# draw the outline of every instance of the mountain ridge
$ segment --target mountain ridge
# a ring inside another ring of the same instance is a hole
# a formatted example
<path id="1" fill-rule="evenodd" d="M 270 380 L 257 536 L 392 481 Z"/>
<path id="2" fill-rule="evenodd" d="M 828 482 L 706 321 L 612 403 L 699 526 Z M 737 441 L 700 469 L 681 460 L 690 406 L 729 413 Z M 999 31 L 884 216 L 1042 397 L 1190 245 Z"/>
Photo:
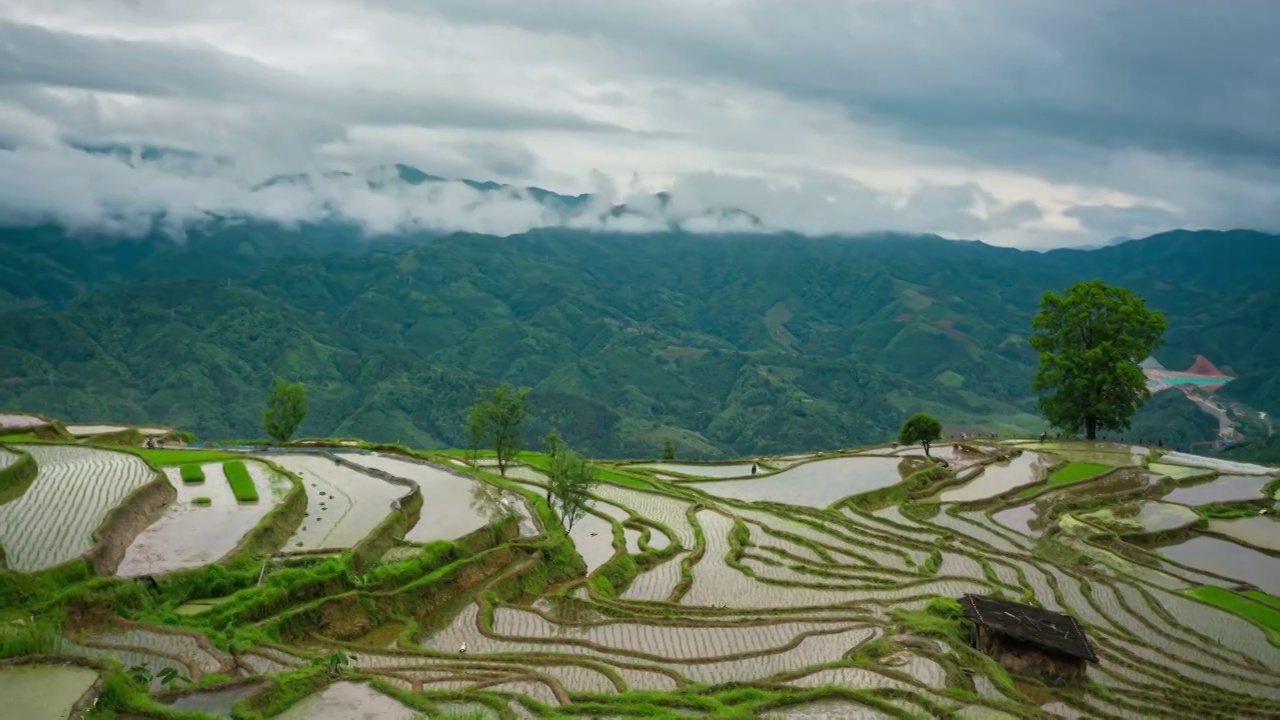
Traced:
<path id="1" fill-rule="evenodd" d="M 1255 321 L 1274 329 L 1273 315 L 1249 310 L 1277 306 L 1277 292 L 1232 258 L 1263 253 L 1272 236 L 1226 233 L 1199 235 L 1200 241 L 1113 246 L 1101 262 L 1089 254 L 1043 254 L 927 236 L 892 234 L 856 238 L 678 233 L 625 234 L 544 229 L 502 239 L 469 233 L 410 235 L 362 242 L 356 229 L 322 225 L 292 231 L 264 224 L 231 224 L 193 231 L 184 246 L 157 237 L 86 245 L 51 228 L 0 228 L 0 246 L 18 262 L 0 278 L 0 406 L 31 407 L 65 417 L 131 419 L 145 415 L 213 436 L 255 436 L 262 391 L 273 374 L 303 380 L 311 388 L 313 415 L 302 430 L 313 435 L 352 434 L 431 447 L 460 446 L 464 412 L 480 387 L 502 380 L 532 386 L 537 407 L 531 437 L 558 425 L 570 441 L 602 456 L 651 455 L 667 435 L 679 439 L 682 453 L 714 458 L 775 449 L 821 449 L 889 439 L 904 415 L 916 409 L 934 411 L 954 428 L 1027 434 L 1042 427 L 1027 389 L 1035 359 L 1024 339 L 1040 293 L 1104 271 L 1108 280 L 1130 284 L 1171 315 L 1170 345 L 1156 355 L 1168 367 L 1188 366 L 1198 353 L 1241 373 L 1226 391 L 1239 402 L 1270 409 L 1278 398 L 1265 327 L 1238 338 L 1240 326 Z M 1162 256 L 1187 286 L 1169 291 L 1146 264 Z M 1182 420 L 1165 431 L 1183 441 L 1205 440 L 1192 416 L 1166 411 Z M 1220 247 L 1217 266 L 1200 258 L 1209 244 Z"/>

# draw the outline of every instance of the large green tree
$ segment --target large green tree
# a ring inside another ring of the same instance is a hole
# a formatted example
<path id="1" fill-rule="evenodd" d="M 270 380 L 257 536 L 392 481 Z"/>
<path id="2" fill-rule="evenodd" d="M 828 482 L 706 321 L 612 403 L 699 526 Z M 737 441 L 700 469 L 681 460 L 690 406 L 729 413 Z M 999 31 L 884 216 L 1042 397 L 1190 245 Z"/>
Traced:
<path id="1" fill-rule="evenodd" d="M 1096 439 L 1099 430 L 1125 431 L 1132 417 L 1149 396 L 1140 362 L 1152 354 L 1161 344 L 1167 321 L 1162 313 L 1147 308 L 1143 298 L 1132 291 L 1096 280 L 1073 284 L 1063 295 L 1051 291 L 1044 294 L 1032 323 L 1031 347 L 1040 355 L 1031 390 L 1040 394 L 1038 406 L 1043 415 L 1057 427 L 1073 434 L 1083 429 L 1088 439 Z"/>
<path id="2" fill-rule="evenodd" d="M 898 443 L 906 445 L 911 445 L 917 443 L 921 444 L 927 457 L 930 457 L 929 452 L 931 443 L 941 438 L 942 428 L 940 421 L 933 415 L 924 412 L 914 414 L 905 421 L 898 434 Z"/>
<path id="3" fill-rule="evenodd" d="M 290 382 L 280 378 L 275 378 L 272 386 L 268 392 L 267 404 L 263 411 L 263 423 L 268 436 L 277 442 L 287 442 L 294 434 L 308 412 L 308 405 L 304 385 L 299 382 Z"/>
<path id="4" fill-rule="evenodd" d="M 505 477 L 506 469 L 524 446 L 523 427 L 530 414 L 529 388 L 514 388 L 504 383 L 482 394 L 470 410 L 467 422 L 468 433 L 474 448 L 485 442 L 495 453 L 500 474 Z"/>

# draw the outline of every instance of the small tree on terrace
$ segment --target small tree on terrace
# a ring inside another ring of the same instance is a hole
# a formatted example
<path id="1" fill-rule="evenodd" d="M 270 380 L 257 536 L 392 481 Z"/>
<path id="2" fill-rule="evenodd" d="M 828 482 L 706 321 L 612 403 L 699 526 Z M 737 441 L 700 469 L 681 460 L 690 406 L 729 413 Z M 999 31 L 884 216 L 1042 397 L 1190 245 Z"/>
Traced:
<path id="1" fill-rule="evenodd" d="M 662 451 L 662 459 L 666 461 L 676 460 L 676 451 L 674 443 L 670 438 L 665 438 Z"/>
<path id="2" fill-rule="evenodd" d="M 276 442 L 287 442 L 293 435 L 308 412 L 305 389 L 301 382 L 290 382 L 277 377 L 268 393 L 266 406 L 263 411 L 263 421 L 266 432 Z"/>
<path id="3" fill-rule="evenodd" d="M 558 431 L 553 428 L 544 439 L 548 447 L 548 453 L 549 457 L 554 459 L 559 453 L 564 446 L 563 441 Z"/>
<path id="4" fill-rule="evenodd" d="M 467 423 L 469 435 L 474 445 L 486 443 L 495 451 L 500 474 L 505 477 L 505 470 L 523 447 L 524 441 L 522 433 L 523 426 L 530 412 L 528 397 L 529 388 L 512 389 L 508 384 L 503 383 L 480 396 L 469 412 Z"/>
<path id="5" fill-rule="evenodd" d="M 592 501 L 589 495 L 600 481 L 591 463 L 573 451 L 562 446 L 551 459 L 548 476 L 547 501 L 559 516 L 567 531 L 571 530 L 575 523 L 584 516 Z"/>
<path id="6" fill-rule="evenodd" d="M 907 419 L 901 428 L 898 437 L 898 443 L 906 445 L 921 444 L 927 457 L 929 457 L 930 444 L 941 437 L 942 429 L 941 424 L 937 418 L 927 413 L 916 413 Z"/>
<path id="7" fill-rule="evenodd" d="M 1141 295 L 1097 280 L 1074 284 L 1062 295 L 1047 291 L 1041 299 L 1039 313 L 1033 318 L 1030 344 L 1041 356 L 1031 389 L 1041 394 L 1037 405 L 1044 416 L 1057 427 L 1073 433 L 1083 428 L 1089 441 L 1095 439 L 1099 430 L 1126 431 L 1133 415 L 1150 396 L 1140 363 L 1160 346 L 1167 321 L 1162 313 L 1148 309 Z"/>

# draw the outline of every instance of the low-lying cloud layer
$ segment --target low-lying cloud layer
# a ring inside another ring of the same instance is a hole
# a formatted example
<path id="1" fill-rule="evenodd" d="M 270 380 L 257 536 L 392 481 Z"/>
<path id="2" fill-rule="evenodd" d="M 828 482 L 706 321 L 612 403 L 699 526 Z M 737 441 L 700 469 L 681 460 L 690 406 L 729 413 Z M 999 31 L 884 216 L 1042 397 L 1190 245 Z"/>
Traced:
<path id="1" fill-rule="evenodd" d="M 0 216 L 10 222 L 55 220 L 77 229 L 137 234 L 159 222 L 175 232 L 212 214 L 253 216 L 287 223 L 332 218 L 358 222 L 374 234 L 429 228 L 507 235 L 550 225 L 639 231 L 675 226 L 695 231 L 777 229 L 819 234 L 896 230 L 968 237 L 1027 247 L 1089 244 L 1176 227 L 1280 227 L 1280 49 L 1280 7 L 1264 0 L 1209 4 L 1124 0 L 1024 3 L 1007 0 L 819 0 L 800 7 L 757 0 L 540 0 L 283 0 L 203 4 L 161 0 L 0 0 Z M 499 181 L 512 187 L 484 190 L 461 183 L 404 183 L 394 175 L 395 162 L 447 177 Z M 595 195 L 587 204 L 541 203 L 525 186 Z M 160 154 L 86 152 L 108 144 L 175 149 Z"/>

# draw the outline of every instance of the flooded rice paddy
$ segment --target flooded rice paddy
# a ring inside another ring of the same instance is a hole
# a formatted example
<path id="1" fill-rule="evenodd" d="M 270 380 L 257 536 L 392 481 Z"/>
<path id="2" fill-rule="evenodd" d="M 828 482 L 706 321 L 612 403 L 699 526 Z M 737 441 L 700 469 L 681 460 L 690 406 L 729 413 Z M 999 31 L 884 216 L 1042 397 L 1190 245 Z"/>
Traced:
<path id="1" fill-rule="evenodd" d="M 1209 475 L 1212 471 L 1206 468 L 1158 462 L 1153 462 L 1148 465 L 1148 469 L 1152 472 L 1179 480 L 1200 476 Z"/>
<path id="2" fill-rule="evenodd" d="M 417 484 L 421 489 L 424 500 L 419 520 L 405 537 L 406 542 L 425 543 L 435 540 L 458 538 L 480 528 L 510 512 L 528 516 L 521 504 L 492 486 L 470 477 L 463 476 L 430 464 L 382 455 L 371 454 L 367 455 L 343 455 L 344 459 L 355 464 L 383 471 Z"/>
<path id="3" fill-rule="evenodd" d="M 32 455 L 38 466 L 38 475 L 21 496 L 0 506 L 0 545 L 4 548 L 9 568 L 25 572 L 39 570 L 68 561 L 89 551 L 94 545 L 93 534 L 101 524 L 109 511 L 136 490 L 156 479 L 155 472 L 141 459 L 127 453 L 64 445 L 26 445 L 21 448 Z"/>
<path id="4" fill-rule="evenodd" d="M 752 463 L 745 463 L 716 465 L 710 464 L 658 463 L 654 464 L 637 465 L 633 467 L 694 477 L 717 478 L 728 478 L 747 477 L 751 476 Z M 757 474 L 768 473 L 768 469 L 762 466 L 757 466 Z"/>
<path id="5" fill-rule="evenodd" d="M 978 476 L 964 485 L 957 488 L 944 491 L 939 498 L 941 502 L 969 502 L 986 499 L 995 496 L 1019 486 L 1042 482 L 1047 475 L 1048 468 L 1054 461 L 1050 458 L 1035 452 L 1025 451 L 1019 455 L 1007 461 L 986 465 Z"/>
<path id="6" fill-rule="evenodd" d="M 230 718 L 233 705 L 242 698 L 258 690 L 261 686 L 257 684 L 246 684 L 227 689 L 200 691 L 184 695 L 168 704 L 176 710 L 203 712 L 219 717 Z"/>
<path id="7" fill-rule="evenodd" d="M 47 421 L 37 416 L 20 413 L 0 413 L 0 430 L 11 431 L 32 428 L 47 424 Z"/>
<path id="8" fill-rule="evenodd" d="M 34 664 L 0 668 L 0 718 L 11 718 L 15 720 L 68 720 L 74 706 L 89 689 L 97 679 L 98 673 L 91 669 L 68 665 L 50 665 Z"/>
<path id="9" fill-rule="evenodd" d="M 1231 541 L 1208 536 L 1195 536 L 1180 543 L 1160 547 L 1159 553 L 1180 564 L 1191 568 L 1253 585 L 1270 594 L 1280 595 L 1280 558 Z"/>
<path id="10" fill-rule="evenodd" d="M 310 455 L 277 455 L 270 458 L 277 464 L 300 477 L 307 494 L 307 514 L 298 530 L 286 543 L 285 551 L 302 552 L 353 547 L 387 517 L 396 502 L 410 490 L 406 488 L 345 467 L 327 458 Z"/>
<path id="11" fill-rule="evenodd" d="M 897 458 L 865 457 L 854 456 L 807 462 L 782 472 L 762 478 L 694 483 L 689 484 L 712 495 L 750 502 L 768 501 L 819 508 L 826 507 L 848 496 L 867 492 L 896 484 L 902 480 L 898 467 L 901 461 Z"/>
<path id="12" fill-rule="evenodd" d="M 1150 502 L 1131 503 L 1079 515 L 1079 519 L 1107 530 L 1121 534 L 1134 533 L 1152 533 L 1182 529 L 1195 523 L 1200 519 L 1200 515 L 1190 508 L 1185 506 L 1170 503 Z"/>
<path id="13" fill-rule="evenodd" d="M 310 696 L 276 716 L 279 720 L 411 720 L 416 713 L 398 701 L 363 684 L 348 682 L 336 682 L 323 689 L 320 693 Z"/>
<path id="14" fill-rule="evenodd" d="M 1277 468 L 1248 463 L 1244 463 L 1215 458 L 1197 456 L 1176 452 L 1165 454 L 1162 458 L 1163 462 L 1209 469 L 1225 474 L 1248 475 L 1269 475 L 1273 476 L 1280 472 Z"/>
<path id="15" fill-rule="evenodd" d="M 1247 545 L 1280 554 L 1280 521 L 1273 515 L 1265 515 L 1232 519 L 1210 520 L 1207 532 L 1226 537 Z"/>
<path id="16" fill-rule="evenodd" d="M 932 500 L 900 506 L 831 505 L 845 497 L 898 483 L 900 456 L 868 455 L 813 460 L 758 479 L 653 484 L 649 489 L 606 482 L 595 488 L 593 510 L 567 536 L 592 571 L 623 551 L 649 562 L 634 578 L 622 573 L 602 584 L 577 577 L 550 587 L 541 580 L 547 554 L 568 547 L 556 527 L 548 535 L 506 542 L 504 548 L 463 561 L 456 579 L 422 593 L 419 574 L 371 590 L 354 571 L 329 580 L 331 597 L 285 600 L 270 587 L 243 590 L 212 619 L 241 650 L 233 657 L 191 635 L 131 622 L 83 631 L 62 643 L 60 653 L 173 669 L 190 676 L 231 673 L 265 677 L 345 651 L 350 663 L 276 718 L 334 720 L 431 716 L 451 710 L 476 710 L 493 717 L 636 717 L 623 692 L 637 689 L 674 714 L 697 717 L 708 698 L 733 698 L 741 717 L 891 717 L 887 709 L 923 717 L 1041 717 L 1046 707 L 1059 717 L 1280 717 L 1280 650 L 1253 621 L 1179 594 L 1199 585 L 1249 582 L 1274 593 L 1280 558 L 1205 534 L 1158 550 L 1168 561 L 1106 533 L 1066 534 L 1047 520 L 1058 504 L 1103 498 L 1078 517 L 1128 531 L 1178 530 L 1199 517 L 1189 508 L 1171 502 L 1105 501 L 1109 496 L 1136 497 L 1154 476 L 1140 469 L 1095 484 L 1049 489 L 1032 504 L 993 503 L 982 511 L 955 504 L 955 497 L 984 500 L 1039 478 L 1050 459 L 1037 447 Z M 1101 658 L 1088 670 L 1091 683 L 1064 692 L 1051 684 L 1010 688 L 973 651 L 930 607 L 967 594 L 999 594 L 1076 617 Z M 310 513 L 325 506 L 306 542 L 311 555 L 324 548 L 350 547 L 381 521 L 407 489 L 344 467 L 322 456 L 272 455 L 303 478 Z M 423 463 L 361 453 L 348 459 L 418 484 L 426 497 L 423 518 L 436 517 L 406 543 L 463 533 L 496 517 L 471 491 L 486 485 Z M 246 687 L 186 694 L 172 706 L 224 715 Z M 1209 525 L 1241 539 L 1271 537 L 1268 517 Z M 409 543 L 387 552 L 370 578 L 396 578 L 396 562 L 425 554 Z M 642 518 L 650 526 L 648 547 L 668 549 L 648 558 L 638 529 L 624 526 L 615 548 L 614 529 Z M 781 689 L 787 702 L 759 706 L 761 694 L 713 686 Z M 271 604 L 265 614 L 229 617 L 254 597 Z M 265 647 L 258 627 L 277 622 L 283 646 Z M 1133 457 L 1133 449 L 1081 446 L 1070 450 Z M 407 693 L 401 701 L 368 684 L 370 676 Z M 181 606 L 209 612 L 226 598 L 208 598 Z M 527 484 L 543 480 L 531 467 Z"/>
<path id="17" fill-rule="evenodd" d="M 255 503 L 237 502 L 219 462 L 202 465 L 206 479 L 204 483 L 184 483 L 177 467 L 165 468 L 164 473 L 178 495 L 160 519 L 137 536 L 127 549 L 116 573 L 124 577 L 163 573 L 215 562 L 235 549 L 244 535 L 255 527 L 293 487 L 289 480 L 259 462 L 247 462 L 246 466 L 258 492 L 259 501 Z M 208 498 L 208 504 L 197 505 L 194 500 L 199 497 Z"/>
<path id="18" fill-rule="evenodd" d="M 1211 503 L 1256 500 L 1261 499 L 1263 487 L 1269 482 L 1269 478 L 1258 476 L 1242 476 L 1224 475 L 1208 482 L 1192 485 L 1178 487 L 1163 497 L 1164 501 L 1194 506 Z"/>

